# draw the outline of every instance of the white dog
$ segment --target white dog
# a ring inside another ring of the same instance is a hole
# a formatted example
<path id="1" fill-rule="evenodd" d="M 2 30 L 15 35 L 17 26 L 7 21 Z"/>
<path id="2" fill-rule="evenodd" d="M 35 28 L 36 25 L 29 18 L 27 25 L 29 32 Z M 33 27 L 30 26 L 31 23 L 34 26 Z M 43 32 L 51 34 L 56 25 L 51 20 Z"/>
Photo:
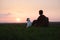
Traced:
<path id="1" fill-rule="evenodd" d="M 27 20 L 27 27 L 26 25 L 27 29 L 29 27 L 31 27 L 32 23 L 31 24 L 30 18 L 27 18 L 26 22 Z"/>

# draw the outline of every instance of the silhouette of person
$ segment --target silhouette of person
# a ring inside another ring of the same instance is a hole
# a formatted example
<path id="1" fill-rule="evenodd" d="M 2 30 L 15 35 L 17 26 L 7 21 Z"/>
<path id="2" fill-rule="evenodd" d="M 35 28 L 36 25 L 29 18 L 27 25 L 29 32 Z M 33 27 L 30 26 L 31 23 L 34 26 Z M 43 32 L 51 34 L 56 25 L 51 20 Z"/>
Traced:
<path id="1" fill-rule="evenodd" d="M 39 10 L 39 15 L 40 15 L 37 20 L 34 20 L 32 24 L 32 25 L 39 26 L 46 26 L 47 27 L 49 23 L 49 21 L 48 16 L 47 18 L 44 14 L 43 16 L 43 10 Z"/>

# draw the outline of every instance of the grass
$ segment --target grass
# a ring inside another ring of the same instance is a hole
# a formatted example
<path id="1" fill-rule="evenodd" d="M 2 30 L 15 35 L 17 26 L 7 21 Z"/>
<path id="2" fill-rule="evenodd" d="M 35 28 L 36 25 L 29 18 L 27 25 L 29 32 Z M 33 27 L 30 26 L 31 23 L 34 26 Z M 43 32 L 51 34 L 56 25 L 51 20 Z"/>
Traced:
<path id="1" fill-rule="evenodd" d="M 60 40 L 60 26 L 57 26 L 53 27 L 55 26 L 43 27 L 33 27 L 33 26 L 29 28 L 25 28 L 25 24 L 16 25 L 18 24 L 14 25 L 10 25 L 6 24 L 7 25 L 2 24 L 4 25 L 0 25 L 0 40 Z"/>

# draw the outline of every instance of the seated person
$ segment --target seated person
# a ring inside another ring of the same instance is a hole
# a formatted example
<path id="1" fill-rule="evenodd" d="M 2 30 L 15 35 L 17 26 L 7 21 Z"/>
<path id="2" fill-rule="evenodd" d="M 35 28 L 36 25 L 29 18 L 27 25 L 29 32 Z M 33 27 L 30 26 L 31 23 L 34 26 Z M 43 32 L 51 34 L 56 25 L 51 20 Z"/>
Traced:
<path id="1" fill-rule="evenodd" d="M 41 26 L 48 26 L 49 22 L 48 16 L 47 18 L 44 14 L 43 16 L 43 10 L 40 10 L 39 13 L 40 17 L 39 15 L 38 19 L 33 21 L 32 25 Z"/>

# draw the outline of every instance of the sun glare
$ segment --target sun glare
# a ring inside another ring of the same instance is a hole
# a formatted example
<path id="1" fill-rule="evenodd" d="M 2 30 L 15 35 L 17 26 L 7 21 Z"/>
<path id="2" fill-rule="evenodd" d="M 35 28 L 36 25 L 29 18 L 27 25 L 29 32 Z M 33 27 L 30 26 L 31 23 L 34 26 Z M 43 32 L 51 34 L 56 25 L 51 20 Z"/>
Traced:
<path id="1" fill-rule="evenodd" d="M 19 22 L 20 22 L 20 18 L 16 18 L 16 21 Z"/>

